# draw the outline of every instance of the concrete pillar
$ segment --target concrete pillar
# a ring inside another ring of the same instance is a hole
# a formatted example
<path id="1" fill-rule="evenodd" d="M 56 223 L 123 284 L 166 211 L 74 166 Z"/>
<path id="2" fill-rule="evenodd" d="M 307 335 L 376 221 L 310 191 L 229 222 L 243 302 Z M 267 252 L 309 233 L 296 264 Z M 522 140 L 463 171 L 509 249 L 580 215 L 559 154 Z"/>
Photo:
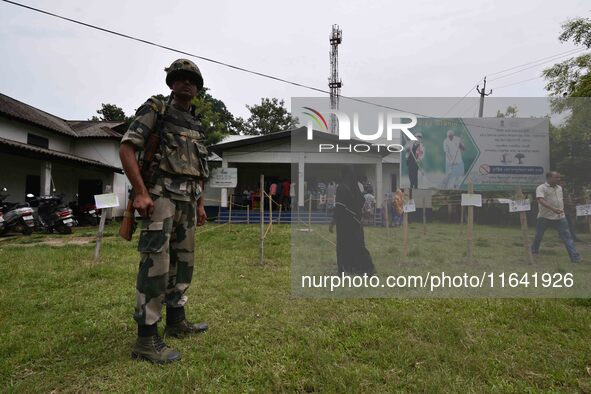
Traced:
<path id="1" fill-rule="evenodd" d="M 221 193 L 220 197 L 221 201 L 221 206 L 225 208 L 229 207 L 228 206 L 228 188 L 221 188 Z M 222 168 L 228 168 L 228 162 L 226 159 L 222 159 Z"/>
<path id="2" fill-rule="evenodd" d="M 382 207 L 383 197 L 384 199 L 383 190 L 382 167 L 382 162 L 381 157 L 376 164 L 375 171 L 376 180 L 375 187 L 375 191 L 376 203 L 377 207 Z"/>
<path id="3" fill-rule="evenodd" d="M 298 160 L 298 171 L 297 190 L 298 206 L 303 208 L 305 200 L 304 191 L 305 169 L 304 154 L 300 152 Z"/>
<path id="4" fill-rule="evenodd" d="M 40 189 L 40 195 L 50 195 L 52 192 L 52 188 L 51 186 L 52 182 L 51 178 L 52 166 L 51 162 L 42 162 L 40 172 L 40 183 L 41 181 Z"/>

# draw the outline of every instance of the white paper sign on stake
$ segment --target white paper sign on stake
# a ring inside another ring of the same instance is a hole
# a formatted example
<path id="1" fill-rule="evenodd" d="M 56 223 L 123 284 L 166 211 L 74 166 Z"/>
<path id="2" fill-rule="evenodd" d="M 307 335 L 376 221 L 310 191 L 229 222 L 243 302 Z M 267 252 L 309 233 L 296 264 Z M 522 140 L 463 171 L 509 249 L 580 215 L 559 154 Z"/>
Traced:
<path id="1" fill-rule="evenodd" d="M 576 208 L 576 216 L 591 216 L 591 204 L 586 204 L 582 205 L 577 205 Z"/>
<path id="2" fill-rule="evenodd" d="M 114 193 L 108 193 L 106 194 L 94 195 L 95 203 L 97 209 L 110 208 L 115 207 L 119 207 L 119 205 L 118 196 Z"/>
<path id="3" fill-rule="evenodd" d="M 478 194 L 462 194 L 461 197 L 461 206 L 472 206 L 481 207 L 482 205 L 482 195 Z"/>
<path id="4" fill-rule="evenodd" d="M 403 205 L 403 212 L 407 213 L 414 212 L 416 211 L 416 207 L 415 202 L 412 198 L 405 203 Z"/>
<path id="5" fill-rule="evenodd" d="M 512 200 L 509 204 L 509 212 L 521 212 L 530 211 L 531 209 L 531 204 L 529 199 L 524 199 L 526 200 Z"/>

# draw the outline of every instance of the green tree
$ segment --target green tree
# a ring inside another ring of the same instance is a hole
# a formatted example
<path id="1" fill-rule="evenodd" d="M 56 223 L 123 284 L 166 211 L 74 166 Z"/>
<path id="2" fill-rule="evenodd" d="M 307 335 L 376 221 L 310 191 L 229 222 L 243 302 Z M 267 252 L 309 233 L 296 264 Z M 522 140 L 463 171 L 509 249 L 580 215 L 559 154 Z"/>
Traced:
<path id="1" fill-rule="evenodd" d="M 591 68 L 591 54 L 583 54 L 578 56 L 570 58 L 543 71 L 543 75 L 548 81 L 546 88 L 552 95 L 556 96 L 579 97 L 587 97 L 591 96 L 591 78 L 590 74 Z M 571 41 L 576 45 L 588 49 L 591 47 L 591 19 L 587 18 L 577 18 L 566 21 L 562 25 L 562 32 L 559 37 L 560 42 L 567 42 Z"/>
<path id="2" fill-rule="evenodd" d="M 204 88 L 193 102 L 196 109 L 196 113 L 200 118 L 205 130 L 206 140 L 207 144 L 214 144 L 222 140 L 225 135 L 238 134 L 243 131 L 243 123 L 241 118 L 236 118 L 227 108 L 224 102 L 214 97 L 209 93 L 209 89 Z"/>
<path id="3" fill-rule="evenodd" d="M 101 108 L 95 112 L 101 117 L 93 116 L 91 120 L 96 121 L 127 121 L 128 118 L 125 114 L 122 108 L 118 107 L 117 105 L 106 103 L 101 103 Z"/>
<path id="4" fill-rule="evenodd" d="M 565 120 L 558 126 L 551 125 L 550 134 L 550 147 L 551 167 L 564 174 L 570 187 L 576 191 L 580 190 L 591 184 L 591 173 L 585 169 L 591 168 L 591 98 L 591 64 L 591 54 L 583 54 L 558 63 L 543 71 L 543 75 L 547 80 L 546 90 L 554 97 L 551 102 L 553 112 L 565 114 Z M 591 18 L 577 18 L 569 20 L 562 25 L 562 32 L 559 37 L 560 42 L 571 42 L 588 50 L 591 46 Z"/>
<path id="5" fill-rule="evenodd" d="M 206 137 L 206 145 L 214 144 L 220 141 L 227 135 L 234 134 L 238 134 L 243 131 L 243 123 L 241 119 L 235 117 L 227 108 L 224 102 L 212 96 L 209 92 L 209 88 L 203 88 L 192 102 L 195 107 L 195 114 L 199 117 L 204 129 L 204 133 Z M 164 102 L 168 101 L 169 95 L 158 94 L 154 96 Z"/>
<path id="6" fill-rule="evenodd" d="M 285 106 L 284 100 L 280 100 L 276 98 L 262 98 L 260 104 L 250 106 L 246 106 L 250 112 L 249 118 L 243 124 L 243 133 L 251 135 L 269 134 L 275 132 L 284 131 L 293 128 L 297 125 L 297 118 L 292 116 Z"/>
<path id="7" fill-rule="evenodd" d="M 518 109 L 516 106 L 508 106 L 504 113 L 499 110 L 497 110 L 496 118 L 513 118 L 517 117 Z"/>

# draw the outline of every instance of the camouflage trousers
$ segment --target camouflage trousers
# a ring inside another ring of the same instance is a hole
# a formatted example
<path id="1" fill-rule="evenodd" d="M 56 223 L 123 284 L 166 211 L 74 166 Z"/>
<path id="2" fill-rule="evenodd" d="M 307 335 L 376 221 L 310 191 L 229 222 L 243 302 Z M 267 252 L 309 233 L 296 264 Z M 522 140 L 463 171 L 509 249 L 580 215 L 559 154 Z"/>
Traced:
<path id="1" fill-rule="evenodd" d="M 142 220 L 138 247 L 141 257 L 136 285 L 136 304 L 134 318 L 138 324 L 147 325 L 155 324 L 161 320 L 161 312 L 163 303 L 168 307 L 183 307 L 187 301 L 185 293 L 191 282 L 193 272 L 196 217 L 196 203 L 192 201 L 179 201 L 161 196 L 152 195 L 154 203 L 154 211 L 150 218 Z"/>

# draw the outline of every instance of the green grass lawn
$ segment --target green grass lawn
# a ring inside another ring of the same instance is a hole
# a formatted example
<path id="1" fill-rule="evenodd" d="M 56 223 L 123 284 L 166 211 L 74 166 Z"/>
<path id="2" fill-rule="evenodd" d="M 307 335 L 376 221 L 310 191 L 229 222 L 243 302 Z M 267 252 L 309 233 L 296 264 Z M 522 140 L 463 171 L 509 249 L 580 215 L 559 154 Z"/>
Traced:
<path id="1" fill-rule="evenodd" d="M 137 331 L 132 317 L 135 294 L 134 285 L 138 259 L 135 244 L 116 238 L 116 225 L 108 226 L 100 263 L 91 263 L 95 244 L 81 237 L 92 237 L 93 229 L 76 229 L 72 236 L 37 236 L 0 239 L 0 391 L 26 392 L 177 392 L 186 391 L 231 392 L 538 392 L 591 392 L 591 378 L 586 367 L 591 365 L 591 302 L 587 299 L 409 299 L 397 298 L 331 299 L 299 298 L 292 296 L 291 280 L 290 226 L 276 225 L 265 243 L 266 259 L 264 267 L 258 264 L 258 226 L 234 225 L 229 233 L 227 226 L 206 225 L 197 236 L 196 267 L 187 305 L 189 318 L 210 323 L 210 331 L 200 337 L 166 341 L 183 352 L 182 362 L 160 367 L 130 359 L 130 351 Z M 477 226 L 475 255 L 480 264 L 520 263 L 521 252 L 517 229 Z M 456 225 L 431 224 L 423 242 L 464 245 Z M 566 252 L 553 233 L 548 231 L 542 251 L 544 260 L 567 264 Z M 447 263 L 444 259 L 411 245 L 409 258 L 418 264 Z M 400 251 L 400 230 L 392 230 L 390 255 Z M 589 265 L 590 245 L 577 244 Z M 412 225 L 411 235 L 421 237 L 421 225 Z M 460 248 L 450 259 L 463 257 Z M 79 242 L 63 245 L 58 239 Z M 377 258 L 382 268 L 387 260 Z M 373 236 L 367 244 L 372 248 Z"/>

